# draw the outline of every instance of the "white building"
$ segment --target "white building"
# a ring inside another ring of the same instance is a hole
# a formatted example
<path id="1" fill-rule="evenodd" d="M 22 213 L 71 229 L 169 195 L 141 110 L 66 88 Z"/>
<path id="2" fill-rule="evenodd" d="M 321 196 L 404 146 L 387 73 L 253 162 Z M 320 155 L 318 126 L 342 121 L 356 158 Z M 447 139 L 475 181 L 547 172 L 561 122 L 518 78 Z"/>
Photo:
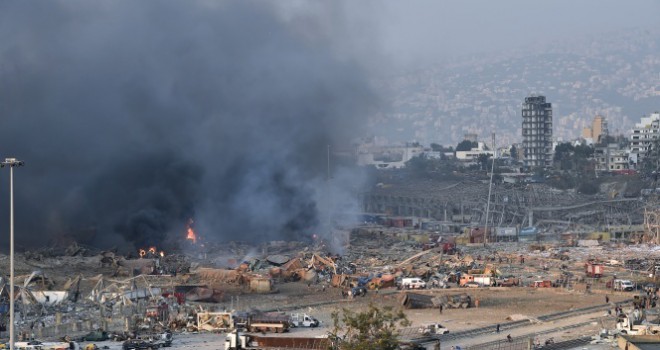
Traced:
<path id="1" fill-rule="evenodd" d="M 627 150 L 620 149 L 619 144 L 613 143 L 615 144 L 609 144 L 605 146 L 594 148 L 595 170 L 601 172 L 607 172 L 617 170 L 629 169 L 629 158 Z"/>
<path id="2" fill-rule="evenodd" d="M 652 148 L 653 142 L 660 137 L 660 112 L 655 112 L 646 117 L 642 117 L 640 123 L 637 123 L 632 130 L 630 137 L 630 151 L 629 158 L 630 162 L 636 166 L 646 155 Z"/>
<path id="3" fill-rule="evenodd" d="M 417 143 L 402 145 L 376 146 L 376 145 L 367 143 L 358 146 L 357 153 L 357 165 L 372 165 L 379 169 L 393 169 L 404 168 L 406 162 L 415 157 L 424 153 L 424 148 Z"/>
<path id="4" fill-rule="evenodd" d="M 456 157 L 459 161 L 470 162 L 476 162 L 481 154 L 485 154 L 491 157 L 494 157 L 494 152 L 490 150 L 486 150 L 485 144 L 482 141 L 477 143 L 478 146 L 468 151 L 456 151 Z"/>

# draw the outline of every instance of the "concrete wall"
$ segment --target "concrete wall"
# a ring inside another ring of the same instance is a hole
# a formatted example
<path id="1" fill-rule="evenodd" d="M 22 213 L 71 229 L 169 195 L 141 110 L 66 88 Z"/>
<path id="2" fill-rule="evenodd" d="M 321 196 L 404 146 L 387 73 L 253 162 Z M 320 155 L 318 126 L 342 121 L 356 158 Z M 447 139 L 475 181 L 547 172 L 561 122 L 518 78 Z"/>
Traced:
<path id="1" fill-rule="evenodd" d="M 618 336 L 618 345 L 621 350 L 641 350 L 656 349 L 660 349 L 660 335 L 643 335 L 637 336 L 623 335 Z"/>

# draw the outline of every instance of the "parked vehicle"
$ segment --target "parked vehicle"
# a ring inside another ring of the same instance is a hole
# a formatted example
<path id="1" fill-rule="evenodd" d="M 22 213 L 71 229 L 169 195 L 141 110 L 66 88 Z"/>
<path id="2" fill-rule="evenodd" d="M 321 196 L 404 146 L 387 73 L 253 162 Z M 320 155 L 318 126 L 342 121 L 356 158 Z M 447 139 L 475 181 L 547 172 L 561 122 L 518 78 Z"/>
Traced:
<path id="1" fill-rule="evenodd" d="M 616 279 L 618 280 L 614 280 L 613 289 L 616 291 L 632 291 L 635 289 L 635 285 L 629 280 L 622 280 Z"/>
<path id="2" fill-rule="evenodd" d="M 277 313 L 243 313 L 241 314 L 236 314 L 234 318 L 235 327 L 238 329 L 245 329 L 251 332 L 271 332 L 280 333 L 289 331 L 290 322 L 290 318 L 288 315 Z"/>
<path id="3" fill-rule="evenodd" d="M 15 349 L 22 350 L 42 350 L 43 346 L 41 342 L 37 341 L 26 341 L 28 342 L 22 341 L 24 342 L 16 342 L 14 343 Z"/>
<path id="4" fill-rule="evenodd" d="M 401 288 L 404 289 L 421 289 L 426 288 L 426 282 L 419 278 L 403 278 L 401 281 Z"/>
<path id="5" fill-rule="evenodd" d="M 161 333 L 145 334 L 141 334 L 136 338 L 150 342 L 154 345 L 156 345 L 159 347 L 169 347 L 172 345 L 173 337 L 172 333 L 169 330 Z"/>
<path id="6" fill-rule="evenodd" d="M 553 281 L 545 280 L 541 280 L 539 281 L 534 281 L 532 285 L 533 288 L 549 288 L 553 287 L 552 282 Z"/>
<path id="7" fill-rule="evenodd" d="M 460 277 L 459 284 L 464 287 L 468 284 L 472 283 L 476 283 L 480 286 L 492 286 L 495 284 L 495 280 L 492 276 L 483 274 L 465 274 Z"/>
<path id="8" fill-rule="evenodd" d="M 366 296 L 367 293 L 367 289 L 364 287 L 352 287 L 350 291 L 352 296 L 354 297 L 359 296 Z"/>
<path id="9" fill-rule="evenodd" d="M 140 350 L 145 349 L 151 350 L 158 349 L 159 345 L 151 341 L 143 339 L 129 339 L 124 342 L 122 346 L 122 350 L 131 350 L 138 349 Z"/>
<path id="10" fill-rule="evenodd" d="M 515 277 L 506 277 L 508 278 L 501 279 L 496 282 L 497 285 L 505 287 L 509 287 L 516 286 L 520 285 L 520 279 Z"/>
<path id="11" fill-rule="evenodd" d="M 469 282 L 468 282 L 462 285 L 462 287 L 467 288 L 478 288 L 482 286 L 478 283 L 473 281 Z"/>
<path id="12" fill-rule="evenodd" d="M 585 272 L 587 276 L 588 277 L 595 278 L 599 278 L 603 276 L 603 274 L 604 266 L 599 264 L 588 263 L 586 264 L 585 265 Z"/>
<path id="13" fill-rule="evenodd" d="M 240 349 L 245 350 L 251 349 L 255 350 L 274 349 L 284 349 L 288 348 L 324 350 L 330 348 L 331 342 L 329 338 L 293 337 L 277 337 L 259 336 L 247 334 L 242 334 L 238 332 L 233 332 L 226 335 L 224 350 L 236 350 Z"/>
<path id="14" fill-rule="evenodd" d="M 317 319 L 313 317 L 306 314 L 294 314 L 292 315 L 291 316 L 291 325 L 295 327 L 318 327 L 320 323 Z"/>

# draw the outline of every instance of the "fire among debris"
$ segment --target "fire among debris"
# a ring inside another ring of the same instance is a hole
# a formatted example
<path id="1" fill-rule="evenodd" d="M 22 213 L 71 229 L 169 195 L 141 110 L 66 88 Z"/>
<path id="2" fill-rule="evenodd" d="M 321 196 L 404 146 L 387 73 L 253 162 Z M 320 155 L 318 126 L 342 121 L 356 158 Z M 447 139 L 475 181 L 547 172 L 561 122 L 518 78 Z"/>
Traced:
<path id="1" fill-rule="evenodd" d="M 197 242 L 197 236 L 195 232 L 194 231 L 193 226 L 194 222 L 193 219 L 190 219 L 187 226 L 187 234 L 186 239 L 190 241 L 194 244 Z"/>
<path id="2" fill-rule="evenodd" d="M 158 251 L 156 247 L 151 247 L 146 250 L 144 249 L 139 249 L 139 254 L 140 258 L 149 258 L 160 257 L 164 257 L 165 255 L 164 251 Z"/>

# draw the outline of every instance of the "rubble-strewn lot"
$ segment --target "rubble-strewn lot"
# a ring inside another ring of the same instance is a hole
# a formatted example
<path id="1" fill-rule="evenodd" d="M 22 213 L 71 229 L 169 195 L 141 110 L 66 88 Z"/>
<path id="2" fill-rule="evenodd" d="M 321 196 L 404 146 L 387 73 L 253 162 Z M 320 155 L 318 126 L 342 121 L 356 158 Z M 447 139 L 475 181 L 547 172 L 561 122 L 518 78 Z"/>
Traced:
<path id="1" fill-rule="evenodd" d="M 448 251 L 442 246 L 427 250 L 407 232 L 365 227 L 352 233 L 350 241 L 345 238 L 343 255 L 330 252 L 324 242 L 274 242 L 257 247 L 242 243 L 188 247 L 188 251 L 162 255 L 154 249 L 132 257 L 73 246 L 63 250 L 47 249 L 16 254 L 17 334 L 22 338 L 31 336 L 45 340 L 56 340 L 68 335 L 72 339 L 96 329 L 102 329 L 122 338 L 171 329 L 175 334 L 174 347 L 195 347 L 195 339 L 216 342 L 210 348 L 220 348 L 224 336 L 197 336 L 189 332 L 225 332 L 236 326 L 221 320 L 225 312 L 234 323 L 238 310 L 255 324 L 257 319 L 278 314 L 306 313 L 318 319 L 321 327 L 311 329 L 295 328 L 283 336 L 323 336 L 330 330 L 332 313 L 347 307 L 355 312 L 371 304 L 404 308 L 413 328 L 440 321 L 451 333 L 525 320 L 550 327 L 555 323 L 538 321 L 542 316 L 597 306 L 604 306 L 581 318 L 594 323 L 568 331 L 558 331 L 556 339 L 596 334 L 601 328 L 615 330 L 614 303 L 628 301 L 640 292 L 613 291 L 610 286 L 615 277 L 629 279 L 641 286 L 651 282 L 660 250 L 653 246 L 600 243 L 589 247 L 562 247 L 557 243 L 504 243 L 456 247 L 458 251 Z M 423 279 L 429 288 L 414 290 L 398 290 L 397 285 L 411 277 Z M 586 263 L 603 267 L 602 277 L 593 278 L 586 275 Z M 278 326 L 273 324 L 254 329 L 270 333 L 279 332 Z M 199 323 L 197 315 L 217 315 L 216 321 Z M 9 271 L 8 256 L 0 256 L 0 268 Z M 3 306 L 9 301 L 7 283 L 2 290 Z M 644 308 L 655 309 L 650 297 Z M 527 336 L 531 333 L 518 330 L 513 335 Z M 632 310 L 631 304 L 624 304 L 624 314 Z M 480 337 L 473 337 L 470 342 L 478 345 Z M 487 280 L 491 286 L 477 286 Z M 3 325 L 9 321 L 4 311 Z M 453 342 L 466 344 L 464 339 Z"/>

